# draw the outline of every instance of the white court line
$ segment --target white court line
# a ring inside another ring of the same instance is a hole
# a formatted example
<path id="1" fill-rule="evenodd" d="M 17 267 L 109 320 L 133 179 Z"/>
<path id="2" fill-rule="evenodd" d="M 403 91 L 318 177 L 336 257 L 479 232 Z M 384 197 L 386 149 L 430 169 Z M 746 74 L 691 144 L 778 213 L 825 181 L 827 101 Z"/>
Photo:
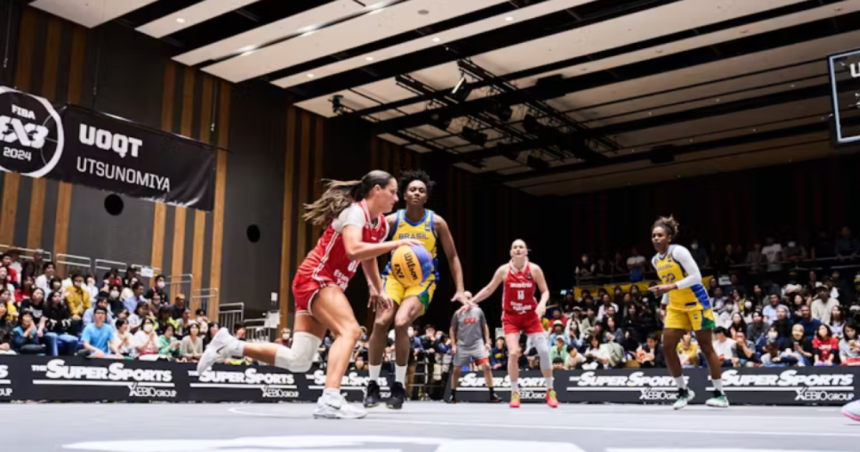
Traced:
<path id="1" fill-rule="evenodd" d="M 436 421 L 426 421 L 398 420 L 387 418 L 385 419 L 363 419 L 356 422 L 386 423 L 464 427 L 526 429 L 545 430 L 582 431 L 625 432 L 648 433 L 672 433 L 692 435 L 711 434 L 718 435 L 734 435 L 783 436 L 822 437 L 847 437 L 860 438 L 860 433 L 828 433 L 806 432 L 723 430 L 681 429 L 651 428 L 631 428 L 588 426 L 557 426 L 487 423 L 446 422 Z M 238 408 L 231 408 L 227 410 L 235 414 L 263 417 L 276 417 L 283 418 L 283 415 L 249 412 L 243 411 Z"/>

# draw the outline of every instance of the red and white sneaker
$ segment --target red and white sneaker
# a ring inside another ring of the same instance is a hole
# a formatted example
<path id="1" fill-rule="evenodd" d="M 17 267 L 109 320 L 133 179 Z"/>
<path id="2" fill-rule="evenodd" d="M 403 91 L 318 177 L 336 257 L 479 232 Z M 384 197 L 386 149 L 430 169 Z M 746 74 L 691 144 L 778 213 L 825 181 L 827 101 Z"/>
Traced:
<path id="1" fill-rule="evenodd" d="M 856 400 L 856 401 L 849 403 L 842 408 L 842 414 L 851 419 L 860 422 L 860 400 Z"/>
<path id="2" fill-rule="evenodd" d="M 520 406 L 520 396 L 518 392 L 512 392 L 511 396 L 511 400 L 509 406 L 511 408 L 519 408 Z"/>

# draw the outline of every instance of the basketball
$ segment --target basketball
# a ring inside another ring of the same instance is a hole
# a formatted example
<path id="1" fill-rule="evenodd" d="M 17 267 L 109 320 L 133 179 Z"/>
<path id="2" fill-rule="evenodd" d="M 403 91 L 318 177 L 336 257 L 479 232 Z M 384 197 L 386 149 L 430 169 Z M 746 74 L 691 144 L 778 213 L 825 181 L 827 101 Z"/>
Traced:
<path id="1" fill-rule="evenodd" d="M 428 251 L 422 246 L 400 246 L 393 254 L 391 262 L 391 266 L 394 277 L 405 287 L 417 286 L 423 283 L 434 270 L 432 257 Z"/>

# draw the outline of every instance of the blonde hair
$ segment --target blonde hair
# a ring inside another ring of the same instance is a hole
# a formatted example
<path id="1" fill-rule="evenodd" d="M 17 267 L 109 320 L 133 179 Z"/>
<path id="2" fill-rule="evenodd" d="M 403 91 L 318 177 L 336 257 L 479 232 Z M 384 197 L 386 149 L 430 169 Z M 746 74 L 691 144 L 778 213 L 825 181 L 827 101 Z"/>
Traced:
<path id="1" fill-rule="evenodd" d="M 326 189 L 322 196 L 313 203 L 304 205 L 306 212 L 303 216 L 304 220 L 309 222 L 316 226 L 325 226 L 353 203 L 364 199 L 375 186 L 385 187 L 393 177 L 389 173 L 379 170 L 375 170 L 370 172 L 357 181 L 342 181 L 323 179 Z"/>

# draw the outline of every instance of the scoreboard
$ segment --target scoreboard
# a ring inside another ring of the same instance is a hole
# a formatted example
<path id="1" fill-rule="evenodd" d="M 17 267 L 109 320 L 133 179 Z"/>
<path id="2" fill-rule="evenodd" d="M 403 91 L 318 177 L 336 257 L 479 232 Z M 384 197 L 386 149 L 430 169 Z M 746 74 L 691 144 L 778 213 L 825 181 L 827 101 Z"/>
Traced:
<path id="1" fill-rule="evenodd" d="M 830 56 L 828 60 L 830 79 L 833 114 L 833 135 L 832 140 L 836 146 L 842 146 L 850 144 L 860 144 L 860 103 L 860 50 L 852 51 Z"/>

